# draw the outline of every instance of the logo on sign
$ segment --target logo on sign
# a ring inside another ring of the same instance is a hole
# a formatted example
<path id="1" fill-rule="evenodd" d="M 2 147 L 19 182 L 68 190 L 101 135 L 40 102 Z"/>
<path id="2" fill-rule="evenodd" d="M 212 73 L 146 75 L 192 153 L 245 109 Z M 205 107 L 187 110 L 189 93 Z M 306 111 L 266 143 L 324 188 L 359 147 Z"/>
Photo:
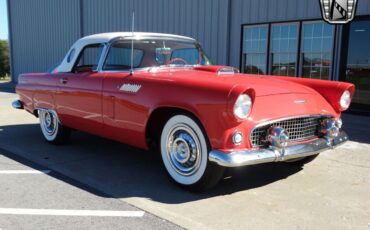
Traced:
<path id="1" fill-rule="evenodd" d="M 322 16 L 324 20 L 332 24 L 342 24 L 347 23 L 353 20 L 355 13 L 357 2 L 357 0 L 320 0 L 321 8 L 322 12 Z"/>

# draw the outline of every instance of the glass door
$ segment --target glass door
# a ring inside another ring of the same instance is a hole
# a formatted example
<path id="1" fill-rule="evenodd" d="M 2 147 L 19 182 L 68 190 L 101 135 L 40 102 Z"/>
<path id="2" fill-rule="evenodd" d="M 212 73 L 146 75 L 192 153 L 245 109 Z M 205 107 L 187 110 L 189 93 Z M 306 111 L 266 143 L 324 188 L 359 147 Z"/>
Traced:
<path id="1" fill-rule="evenodd" d="M 356 88 L 356 92 L 353 99 L 353 103 L 360 104 L 368 106 L 370 105 L 370 42 L 370 20 L 363 20 L 359 21 L 353 21 L 350 25 L 348 52 L 346 72 L 346 81 L 355 84 Z"/>
<path id="2" fill-rule="evenodd" d="M 304 22 L 303 27 L 301 45 L 301 53 L 300 55 L 302 68 L 301 69 L 301 76 L 306 78 L 310 78 L 326 80 L 331 80 L 331 71 L 332 63 L 334 30 L 334 26 L 324 22 L 320 21 L 312 22 Z"/>

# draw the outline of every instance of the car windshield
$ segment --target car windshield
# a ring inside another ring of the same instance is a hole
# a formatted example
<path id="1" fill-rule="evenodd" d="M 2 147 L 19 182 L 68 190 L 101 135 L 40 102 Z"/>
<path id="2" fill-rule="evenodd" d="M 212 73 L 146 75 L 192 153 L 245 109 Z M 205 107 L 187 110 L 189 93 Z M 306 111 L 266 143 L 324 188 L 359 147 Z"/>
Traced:
<path id="1" fill-rule="evenodd" d="M 136 68 L 159 67 L 167 66 L 180 67 L 185 67 L 197 65 L 211 65 L 210 61 L 203 51 L 198 43 L 192 42 L 173 40 L 146 39 L 144 40 L 134 40 L 133 59 L 133 67 Z M 129 70 L 131 67 L 131 53 L 132 45 L 131 40 L 123 40 L 113 43 L 107 55 L 103 68 L 103 70 Z"/>

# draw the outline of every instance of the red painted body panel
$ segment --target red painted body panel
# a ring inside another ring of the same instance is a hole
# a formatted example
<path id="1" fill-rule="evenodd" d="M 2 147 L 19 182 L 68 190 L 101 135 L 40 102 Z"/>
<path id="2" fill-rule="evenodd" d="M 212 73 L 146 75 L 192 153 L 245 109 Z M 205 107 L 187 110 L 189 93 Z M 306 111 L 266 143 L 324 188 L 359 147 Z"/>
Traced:
<path id="1" fill-rule="evenodd" d="M 20 99 L 24 103 L 27 110 L 32 111 L 38 107 L 55 108 L 61 120 L 64 125 L 146 149 L 146 129 L 149 118 L 153 111 L 159 108 L 168 107 L 183 109 L 197 117 L 203 126 L 213 149 L 229 150 L 251 148 L 248 137 L 253 127 L 262 122 L 284 118 L 305 115 L 330 115 L 336 117 L 340 117 L 340 111 L 337 106 L 341 94 L 347 89 L 353 94 L 354 86 L 348 83 L 270 76 L 258 76 L 242 74 L 224 75 L 216 74 L 220 67 L 211 66 L 199 68 L 164 68 L 136 71 L 133 75 L 123 72 L 84 73 L 80 74 L 64 73 L 21 75 L 17 89 Z M 252 98 L 253 106 L 250 115 L 246 121 L 236 120 L 232 109 L 237 97 L 246 91 Z M 231 135 L 236 131 L 242 131 L 247 139 L 240 145 L 235 147 L 231 141 Z M 120 87 L 124 84 L 141 85 L 140 89 L 136 93 L 120 91 Z M 67 84 L 60 83 L 61 78 L 68 78 Z M 293 103 L 297 100 L 306 100 L 305 104 Z"/>
<path id="2" fill-rule="evenodd" d="M 104 74 L 102 73 L 81 73 L 75 74 L 71 73 L 63 74 L 56 74 L 52 77 L 58 78 L 58 84 L 57 91 L 55 94 L 55 107 L 61 121 L 66 126 L 94 134 L 100 135 L 102 128 L 103 130 L 102 107 L 102 90 Z M 59 82 L 63 79 L 64 83 Z"/>

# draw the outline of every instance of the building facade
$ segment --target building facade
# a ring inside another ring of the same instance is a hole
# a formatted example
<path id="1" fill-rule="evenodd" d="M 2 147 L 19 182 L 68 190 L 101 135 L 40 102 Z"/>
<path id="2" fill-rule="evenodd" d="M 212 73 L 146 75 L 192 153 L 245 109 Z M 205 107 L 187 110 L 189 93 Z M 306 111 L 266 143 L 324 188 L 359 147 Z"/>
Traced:
<path id="1" fill-rule="evenodd" d="M 193 37 L 199 41 L 214 63 L 236 66 L 243 72 L 247 73 L 277 75 L 346 81 L 355 83 L 357 90 L 354 100 L 354 108 L 370 111 L 370 0 L 359 0 L 354 21 L 345 25 L 330 25 L 322 20 L 319 0 L 103 0 L 8 0 L 9 31 L 11 47 L 12 74 L 15 82 L 19 73 L 32 72 L 42 72 L 55 65 L 61 60 L 74 41 L 81 37 L 94 33 L 131 30 L 131 14 L 135 10 L 136 20 L 135 27 L 136 31 L 173 33 Z"/>

